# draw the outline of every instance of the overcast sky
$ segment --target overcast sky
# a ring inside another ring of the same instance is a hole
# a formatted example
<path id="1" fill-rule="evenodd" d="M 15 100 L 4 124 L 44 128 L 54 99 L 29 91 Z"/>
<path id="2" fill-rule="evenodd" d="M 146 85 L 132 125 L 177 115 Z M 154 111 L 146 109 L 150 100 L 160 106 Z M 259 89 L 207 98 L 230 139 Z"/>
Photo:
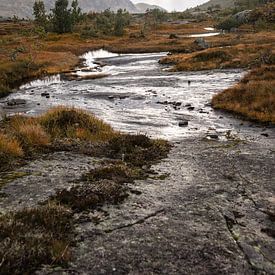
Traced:
<path id="1" fill-rule="evenodd" d="M 132 2 L 137 3 L 143 2 L 146 3 L 151 4 L 158 5 L 170 11 L 176 10 L 180 10 L 181 11 L 191 7 L 193 7 L 206 2 L 209 0 L 132 0 Z"/>

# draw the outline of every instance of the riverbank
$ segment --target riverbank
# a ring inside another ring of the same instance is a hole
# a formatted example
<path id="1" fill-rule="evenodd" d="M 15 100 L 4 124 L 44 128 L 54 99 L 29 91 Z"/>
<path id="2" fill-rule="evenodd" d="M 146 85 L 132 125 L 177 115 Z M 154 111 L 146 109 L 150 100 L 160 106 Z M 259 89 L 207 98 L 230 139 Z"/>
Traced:
<path id="1" fill-rule="evenodd" d="M 213 25 L 213 21 L 202 21 L 204 22 L 181 25 L 169 24 L 162 24 L 155 29 L 149 31 L 141 36 L 141 25 L 136 25 L 130 26 L 122 37 L 101 37 L 85 38 L 77 33 L 65 34 L 61 35 L 50 33 L 43 35 L 36 33 L 33 24 L 29 22 L 25 24 L 7 23 L 0 23 L 1 34 L 0 35 L 0 56 L 1 60 L 0 71 L 0 97 L 8 95 L 12 89 L 17 88 L 22 84 L 40 77 L 69 71 L 77 66 L 81 61 L 78 57 L 85 53 L 92 50 L 103 49 L 119 53 L 136 53 L 169 52 L 169 51 L 180 52 L 186 49 L 193 51 L 197 50 L 197 46 L 194 42 L 194 38 L 186 37 L 191 34 L 209 32 L 205 28 Z M 219 38 L 209 37 L 210 40 L 215 42 Z M 173 38 L 169 37 L 172 33 L 177 35 Z"/>
<path id="2" fill-rule="evenodd" d="M 227 45 L 207 49 L 202 51 L 185 54 L 176 54 L 163 58 L 159 63 L 174 65 L 172 71 L 194 71 L 237 68 L 254 69 L 239 84 L 231 89 L 225 91 L 213 98 L 212 103 L 215 108 L 235 113 L 242 116 L 247 119 L 265 123 L 274 123 L 275 111 L 275 91 L 274 84 L 275 74 L 274 70 L 275 58 L 275 39 L 274 32 L 259 32 L 261 33 L 248 34 L 235 36 Z"/>

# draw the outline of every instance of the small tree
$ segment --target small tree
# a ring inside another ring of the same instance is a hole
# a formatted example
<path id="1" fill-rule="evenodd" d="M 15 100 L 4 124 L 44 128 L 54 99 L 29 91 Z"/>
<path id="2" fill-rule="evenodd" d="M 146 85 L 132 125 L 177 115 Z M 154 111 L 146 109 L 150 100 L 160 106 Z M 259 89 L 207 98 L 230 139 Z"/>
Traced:
<path id="1" fill-rule="evenodd" d="M 52 20 L 53 22 L 53 28 L 54 32 L 61 33 L 59 34 L 64 33 L 70 32 L 72 31 L 73 23 L 71 13 L 71 9 L 68 9 L 68 0 L 56 0 L 54 9 L 52 10 L 53 16 Z"/>
<path id="2" fill-rule="evenodd" d="M 78 0 L 73 0 L 71 6 L 72 7 L 71 14 L 72 23 L 73 25 L 79 22 L 83 17 L 83 15 L 81 9 L 78 4 Z"/>
<path id="3" fill-rule="evenodd" d="M 47 31 L 49 28 L 49 19 L 46 13 L 46 11 L 45 6 L 43 1 L 35 1 L 33 8 L 33 14 L 35 18 L 35 22 L 40 28 L 41 26 L 41 30 Z"/>
<path id="4" fill-rule="evenodd" d="M 128 26 L 130 21 L 129 17 L 130 17 L 129 13 L 125 10 L 119 9 L 117 12 L 117 14 L 115 16 L 114 30 L 114 34 L 117 36 L 122 36 L 124 34 L 124 30 L 126 26 Z"/>

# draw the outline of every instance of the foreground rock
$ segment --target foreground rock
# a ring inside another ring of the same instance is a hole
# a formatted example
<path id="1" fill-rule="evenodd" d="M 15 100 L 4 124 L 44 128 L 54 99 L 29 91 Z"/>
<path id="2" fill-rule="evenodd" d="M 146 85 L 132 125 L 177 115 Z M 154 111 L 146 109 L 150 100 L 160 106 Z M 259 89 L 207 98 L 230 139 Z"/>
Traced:
<path id="1" fill-rule="evenodd" d="M 66 270 L 45 268 L 37 274 L 67 274 L 71 273 L 90 274 L 253 274 L 274 274 L 275 249 L 274 234 L 274 198 L 275 189 L 272 183 L 275 173 L 274 147 L 271 140 L 263 145 L 259 142 L 244 143 L 234 140 L 226 142 L 210 141 L 200 138 L 188 138 L 177 144 L 167 160 L 155 166 L 155 171 L 159 173 L 154 179 L 135 182 L 136 192 L 120 207 L 105 207 L 101 212 L 83 213 L 81 220 L 77 227 L 78 243 L 74 250 L 74 260 Z M 85 217 L 97 214 L 100 223 L 95 223 Z"/>

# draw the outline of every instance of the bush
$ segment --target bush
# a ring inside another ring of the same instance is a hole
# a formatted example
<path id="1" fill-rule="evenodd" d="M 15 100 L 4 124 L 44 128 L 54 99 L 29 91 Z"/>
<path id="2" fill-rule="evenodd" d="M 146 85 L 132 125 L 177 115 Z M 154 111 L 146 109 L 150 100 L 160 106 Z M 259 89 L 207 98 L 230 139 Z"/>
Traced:
<path id="1" fill-rule="evenodd" d="M 237 19 L 233 17 L 230 17 L 221 22 L 216 26 L 216 28 L 229 31 L 233 28 L 237 28 L 241 25 L 237 20 Z"/>

